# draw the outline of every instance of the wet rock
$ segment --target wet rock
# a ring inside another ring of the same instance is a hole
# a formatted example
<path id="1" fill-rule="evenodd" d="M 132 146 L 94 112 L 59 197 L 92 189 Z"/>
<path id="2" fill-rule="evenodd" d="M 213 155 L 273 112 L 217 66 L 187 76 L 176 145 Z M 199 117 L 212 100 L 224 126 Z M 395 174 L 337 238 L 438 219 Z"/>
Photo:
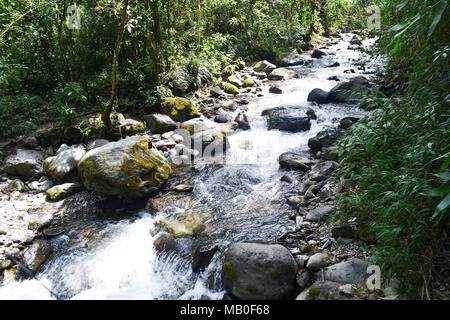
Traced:
<path id="1" fill-rule="evenodd" d="M 156 114 L 151 114 L 143 116 L 143 117 L 147 124 L 152 134 L 163 134 L 177 129 L 177 124 L 167 115 L 155 113 Z"/>
<path id="2" fill-rule="evenodd" d="M 321 154 L 321 158 L 325 160 L 333 161 L 337 162 L 339 158 L 338 153 L 338 148 L 336 147 L 325 147 L 327 148 L 322 148 Z"/>
<path id="3" fill-rule="evenodd" d="M 366 279 L 369 275 L 367 274 L 367 270 L 369 263 L 359 259 L 354 258 L 347 261 L 332 265 L 325 269 L 323 274 L 324 280 L 331 281 L 342 284 L 351 284 L 359 287 L 364 285 Z M 315 279 L 321 278 L 323 275 L 315 275 Z"/>
<path id="4" fill-rule="evenodd" d="M 38 147 L 39 145 L 37 138 L 33 136 L 30 136 L 23 139 L 23 145 L 25 148 L 29 148 L 33 149 Z"/>
<path id="5" fill-rule="evenodd" d="M 157 231 L 162 231 L 167 232 L 177 237 L 183 237 L 201 234 L 206 228 L 206 223 L 210 218 L 212 214 L 205 212 L 195 212 L 191 213 L 187 213 L 179 214 L 173 217 L 162 217 L 157 219 L 154 224 Z"/>
<path id="6" fill-rule="evenodd" d="M 336 76 L 332 76 L 328 78 L 327 79 L 327 80 L 334 81 L 340 81 L 340 79 Z"/>
<path id="7" fill-rule="evenodd" d="M 237 123 L 238 123 L 238 128 L 242 129 L 243 130 L 250 130 L 250 125 L 247 117 L 245 113 L 239 113 L 235 119 L 234 121 Z"/>
<path id="8" fill-rule="evenodd" d="M 0 260 L 0 271 L 6 269 L 12 268 L 13 266 L 13 262 L 11 260 L 7 259 L 2 259 L 4 260 Z"/>
<path id="9" fill-rule="evenodd" d="M 243 81 L 243 85 L 245 88 L 249 88 L 254 86 L 255 85 L 255 81 L 252 79 L 246 79 Z"/>
<path id="10" fill-rule="evenodd" d="M 149 208 L 153 211 L 157 212 L 161 212 L 168 208 L 177 208 L 186 210 L 192 208 L 194 203 L 190 197 L 181 195 L 169 195 L 156 198 L 150 198 L 148 202 Z"/>
<path id="11" fill-rule="evenodd" d="M 329 95 L 329 93 L 321 89 L 317 88 L 315 89 L 313 89 L 309 94 L 307 98 L 307 101 L 313 101 L 321 104 L 325 104 L 329 102 L 330 102 Z"/>
<path id="12" fill-rule="evenodd" d="M 182 122 L 195 118 L 200 116 L 196 107 L 192 102 L 184 98 L 178 97 L 172 98 L 166 98 L 162 104 L 163 112 L 175 121 Z"/>
<path id="13" fill-rule="evenodd" d="M 282 106 L 274 108 L 263 111 L 262 116 L 268 116 L 268 130 L 278 130 L 282 131 L 295 132 L 308 131 L 311 127 L 311 123 L 310 112 L 308 115 L 308 108 L 295 106 Z"/>
<path id="14" fill-rule="evenodd" d="M 315 254 L 309 258 L 306 266 L 309 270 L 313 271 L 317 271 L 329 265 L 330 263 L 330 258 L 326 255 L 321 253 L 317 253 Z"/>
<path id="15" fill-rule="evenodd" d="M 8 156 L 4 161 L 3 171 L 9 175 L 22 177 L 29 178 L 41 175 L 42 173 L 42 166 L 43 156 L 42 152 L 32 150 L 22 149 L 17 149 L 14 153 Z"/>
<path id="16" fill-rule="evenodd" d="M 274 70 L 268 75 L 268 79 L 271 80 L 275 81 L 286 80 L 291 78 L 296 74 L 292 71 L 284 68 L 279 68 Z"/>
<path id="17" fill-rule="evenodd" d="M 349 128 L 354 124 L 359 121 L 359 118 L 349 117 L 345 117 L 347 118 L 343 118 L 340 122 L 339 127 L 343 129 L 347 129 Z"/>
<path id="18" fill-rule="evenodd" d="M 368 92 L 368 84 L 367 80 L 363 77 L 356 77 L 349 80 L 351 81 L 341 83 L 334 87 L 329 93 L 330 101 L 337 102 L 341 102 L 352 103 L 359 102 L 362 98 L 362 93 Z"/>
<path id="19" fill-rule="evenodd" d="M 208 265 L 209 265 L 215 253 L 219 250 L 219 246 L 210 247 L 206 247 L 198 246 L 194 252 L 193 256 L 192 269 L 193 273 L 198 273 L 205 270 Z"/>
<path id="20" fill-rule="evenodd" d="M 46 159 L 45 171 L 53 178 L 60 181 L 63 181 L 71 175 L 76 175 L 77 165 L 81 159 L 86 153 L 83 147 L 79 146 L 75 146 L 70 148 L 65 148 L 61 151 L 57 153 L 56 157 L 51 157 L 50 159 Z"/>
<path id="21" fill-rule="evenodd" d="M 81 183 L 77 182 L 75 183 L 67 183 L 60 185 L 55 186 L 47 190 L 46 192 L 48 199 L 52 200 L 53 201 L 59 201 L 68 197 L 82 190 L 83 189 L 83 185 Z"/>
<path id="22" fill-rule="evenodd" d="M 337 140 L 340 136 L 340 131 L 336 128 L 329 128 L 321 132 L 315 137 L 308 140 L 308 147 L 314 151 L 315 152 L 321 151 L 323 147 L 324 148 L 332 146 Z"/>
<path id="23" fill-rule="evenodd" d="M 169 234 L 164 234 L 159 237 L 155 240 L 153 244 L 155 248 L 155 250 L 159 252 L 168 251 L 174 251 L 176 247 L 176 242 L 174 236 Z"/>
<path id="24" fill-rule="evenodd" d="M 231 121 L 232 120 L 231 115 L 227 113 L 227 112 L 222 109 L 219 109 L 218 111 L 218 115 L 215 116 L 214 121 L 218 123 L 227 123 Z"/>
<path id="25" fill-rule="evenodd" d="M 281 155 L 280 156 L 278 160 L 281 168 L 288 169 L 299 170 L 303 172 L 305 172 L 309 171 L 314 163 L 313 161 L 302 155 L 290 152 L 288 152 Z"/>
<path id="26" fill-rule="evenodd" d="M 102 147 L 87 152 L 80 161 L 78 165 L 78 171 L 81 179 L 85 187 L 89 190 L 116 196 L 121 196 L 138 197 L 156 192 L 168 178 L 172 172 L 171 166 L 165 158 L 154 148 L 152 148 L 152 143 L 147 136 L 134 136 L 115 142 L 110 143 Z"/>
<path id="27" fill-rule="evenodd" d="M 307 214 L 306 219 L 307 221 L 316 222 L 323 218 L 329 214 L 333 211 L 333 208 L 330 206 L 322 206 L 312 210 Z"/>
<path id="28" fill-rule="evenodd" d="M 222 279 L 223 285 L 227 291 L 237 298 L 243 300 L 270 300 L 285 299 L 291 297 L 295 292 L 295 286 L 294 286 L 297 269 L 297 265 L 291 253 L 284 247 L 280 245 L 271 245 L 252 243 L 236 243 L 228 248 L 225 255 L 225 259 L 222 270 Z"/>
<path id="29" fill-rule="evenodd" d="M 289 183 L 293 183 L 295 180 L 291 175 L 287 174 L 283 175 L 280 179 L 281 181 Z"/>
<path id="30" fill-rule="evenodd" d="M 321 57 L 328 55 L 325 52 L 319 49 L 315 49 L 311 55 L 312 58 L 318 59 L 323 58 Z"/>
<path id="31" fill-rule="evenodd" d="M 340 65 L 340 63 L 339 62 L 335 62 L 331 64 L 324 66 L 327 68 L 339 67 Z"/>
<path id="32" fill-rule="evenodd" d="M 279 86 L 273 85 L 269 88 L 269 92 L 275 94 L 282 94 L 283 92 L 283 90 L 278 87 Z"/>
<path id="33" fill-rule="evenodd" d="M 308 62 L 308 58 L 304 55 L 298 54 L 298 53 L 294 51 L 286 55 L 281 59 L 280 64 L 281 67 L 287 67 L 291 66 L 306 65 Z"/>
<path id="34" fill-rule="evenodd" d="M 22 260 L 25 266 L 29 269 L 34 273 L 38 272 L 42 266 L 47 260 L 51 255 L 53 253 L 53 249 L 49 242 L 45 240 L 37 240 L 33 245 L 24 252 Z"/>
<path id="35" fill-rule="evenodd" d="M 256 79 L 262 80 L 266 78 L 267 78 L 267 74 L 263 72 L 252 72 L 251 74 L 252 76 L 258 78 Z"/>
<path id="36" fill-rule="evenodd" d="M 170 189 L 177 192 L 192 192 L 194 188 L 194 186 L 192 185 L 182 184 L 180 184 Z"/>
<path id="37" fill-rule="evenodd" d="M 276 66 L 265 60 L 264 60 L 257 63 L 256 64 L 253 68 L 254 71 L 258 73 L 263 73 L 268 74 L 277 68 L 276 67 Z"/>

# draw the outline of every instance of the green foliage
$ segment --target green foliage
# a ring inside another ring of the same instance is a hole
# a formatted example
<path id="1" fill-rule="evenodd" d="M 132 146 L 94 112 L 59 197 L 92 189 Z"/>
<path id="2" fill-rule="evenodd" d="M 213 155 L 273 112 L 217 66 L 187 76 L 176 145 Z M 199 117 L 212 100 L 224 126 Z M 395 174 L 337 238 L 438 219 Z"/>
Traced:
<path id="1" fill-rule="evenodd" d="M 364 107 L 375 110 L 373 114 L 351 128 L 348 134 L 339 144 L 339 155 L 343 165 L 340 171 L 350 181 L 345 194 L 339 200 L 339 208 L 344 217 L 355 216 L 376 236 L 375 262 L 382 267 L 385 280 L 395 276 L 400 280 L 403 288 L 411 291 L 424 287 L 430 278 L 433 264 L 445 242 L 450 220 L 448 210 L 450 198 L 449 168 L 450 158 L 450 132 L 448 82 L 449 77 L 446 21 L 448 21 L 448 9 L 445 1 L 436 0 L 432 1 L 390 1 L 383 9 L 386 21 L 394 25 L 382 32 L 380 52 L 388 55 L 387 75 L 386 79 L 397 94 L 390 97 L 380 94 L 366 99 Z M 433 291 L 428 286 L 424 292 Z"/>

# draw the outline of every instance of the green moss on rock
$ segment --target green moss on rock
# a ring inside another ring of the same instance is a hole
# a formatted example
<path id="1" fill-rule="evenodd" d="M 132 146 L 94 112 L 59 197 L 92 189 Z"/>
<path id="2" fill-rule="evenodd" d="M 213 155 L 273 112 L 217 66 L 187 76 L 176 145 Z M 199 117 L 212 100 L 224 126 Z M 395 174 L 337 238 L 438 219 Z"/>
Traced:
<path id="1" fill-rule="evenodd" d="M 178 97 L 172 98 L 166 98 L 163 103 L 162 108 L 163 106 L 163 112 L 171 118 L 176 121 L 183 122 L 193 118 L 199 117 L 200 116 L 198 111 L 194 104 L 190 101 L 184 98 Z"/>

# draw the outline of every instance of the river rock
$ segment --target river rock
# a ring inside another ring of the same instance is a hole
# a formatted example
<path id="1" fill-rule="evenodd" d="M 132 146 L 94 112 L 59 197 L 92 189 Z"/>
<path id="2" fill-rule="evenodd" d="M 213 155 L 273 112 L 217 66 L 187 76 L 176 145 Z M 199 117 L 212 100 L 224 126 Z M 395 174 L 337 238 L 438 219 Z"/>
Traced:
<path id="1" fill-rule="evenodd" d="M 235 95 L 239 94 L 239 88 L 234 85 L 230 83 L 227 82 L 223 84 L 225 92 L 229 94 L 231 94 Z"/>
<path id="2" fill-rule="evenodd" d="M 139 121 L 132 119 L 125 119 L 125 120 L 119 127 L 119 131 L 121 135 L 122 138 L 130 136 L 133 136 L 145 132 L 147 128 L 146 128 L 145 124 Z"/>
<path id="3" fill-rule="evenodd" d="M 308 94 L 307 101 L 313 102 L 312 101 L 322 104 L 325 104 L 329 102 L 330 102 L 329 97 L 329 93 L 321 89 L 318 88 L 314 89 Z"/>
<path id="4" fill-rule="evenodd" d="M 47 260 L 51 255 L 53 253 L 53 249 L 49 242 L 45 240 L 37 240 L 33 245 L 24 252 L 22 259 L 24 265 L 28 268 L 34 273 L 38 272 L 42 266 Z"/>
<path id="5" fill-rule="evenodd" d="M 229 65 L 223 69 L 221 75 L 223 80 L 225 80 L 235 72 L 235 66 L 233 65 Z"/>
<path id="6" fill-rule="evenodd" d="M 174 236 L 170 234 L 163 234 L 156 239 L 153 244 L 155 248 L 155 250 L 159 252 L 168 251 L 174 251 L 176 247 L 176 242 Z"/>
<path id="7" fill-rule="evenodd" d="M 295 51 L 294 51 L 283 56 L 280 62 L 280 66 L 283 67 L 295 66 L 302 65 L 306 65 L 308 62 L 307 56 L 299 54 Z"/>
<path id="8" fill-rule="evenodd" d="M 192 269 L 193 273 L 198 273 L 205 270 L 206 268 L 210 263 L 212 259 L 215 254 L 219 249 L 217 245 L 213 247 L 206 247 L 198 246 L 194 252 L 193 256 Z"/>
<path id="9" fill-rule="evenodd" d="M 247 117 L 246 114 L 241 112 L 236 117 L 234 121 L 237 123 L 238 123 L 238 128 L 244 130 L 250 130 L 250 125 Z"/>
<path id="10" fill-rule="evenodd" d="M 34 177 L 39 175 L 42 173 L 42 169 L 43 153 L 38 151 L 23 149 L 17 149 L 15 152 L 7 157 L 4 162 L 3 171 L 8 174 L 14 176 L 18 176 L 28 178 Z"/>
<path id="11" fill-rule="evenodd" d="M 188 212 L 186 213 L 178 214 L 173 217 L 161 217 L 156 220 L 154 224 L 157 232 L 162 231 L 167 232 L 177 237 L 183 237 L 201 234 L 206 228 L 206 222 L 211 218 L 211 214 L 206 212 Z"/>
<path id="12" fill-rule="evenodd" d="M 46 192 L 48 199 L 52 200 L 53 201 L 59 201 L 82 190 L 83 189 L 83 185 L 78 182 L 74 182 L 76 183 L 67 183 L 60 185 L 55 186 L 47 190 Z"/>
<path id="13" fill-rule="evenodd" d="M 282 131 L 295 132 L 308 131 L 311 127 L 311 113 L 309 113 L 309 108 L 298 106 L 282 106 L 270 109 L 269 109 L 262 112 L 262 116 L 268 116 L 268 130 L 278 130 Z"/>
<path id="14" fill-rule="evenodd" d="M 235 243 L 228 248 L 225 255 L 225 259 L 222 270 L 222 280 L 224 288 L 238 299 L 245 300 L 271 300 L 286 299 L 292 296 L 295 292 L 295 279 L 297 271 L 297 265 L 289 250 L 280 245 L 272 245 L 252 243 Z"/>
<path id="15" fill-rule="evenodd" d="M 343 82 L 334 87 L 329 93 L 330 101 L 337 102 L 341 102 L 352 103 L 359 102 L 362 98 L 362 93 L 368 93 L 368 82 L 366 78 L 360 76 L 351 79 L 347 82 Z"/>
<path id="16" fill-rule="evenodd" d="M 302 155 L 290 152 L 288 152 L 281 155 L 280 155 L 278 160 L 281 168 L 287 169 L 298 170 L 304 172 L 305 172 L 309 171 L 314 163 L 313 161 Z"/>
<path id="17" fill-rule="evenodd" d="M 120 196 L 139 197 L 153 193 L 159 189 L 168 178 L 172 172 L 170 164 L 156 149 L 152 147 L 152 141 L 146 136 L 134 136 L 115 142 L 110 143 L 102 147 L 90 151 L 85 154 L 78 164 L 78 171 L 81 179 L 85 187 L 90 190 L 111 195 Z"/>
<path id="18" fill-rule="evenodd" d="M 154 113 L 156 114 L 150 114 L 143 117 L 147 124 L 152 134 L 163 134 L 177 129 L 177 125 L 169 116 L 162 114 Z"/>
<path id="19" fill-rule="evenodd" d="M 317 253 L 315 254 L 309 258 L 307 263 L 306 268 L 312 271 L 317 271 L 329 265 L 330 263 L 330 258 L 326 255 L 321 253 Z"/>
<path id="20" fill-rule="evenodd" d="M 329 214 L 333 211 L 333 208 L 330 206 L 322 206 L 312 210 L 307 214 L 306 219 L 307 221 L 316 222 L 320 220 L 322 218 Z"/>
<path id="21" fill-rule="evenodd" d="M 217 87 L 212 87 L 210 90 L 210 95 L 215 98 L 221 98 L 225 97 L 225 93 L 221 88 Z"/>
<path id="22" fill-rule="evenodd" d="M 274 70 L 268 75 L 268 79 L 276 81 L 285 80 L 292 78 L 295 74 L 293 71 L 283 68 L 278 68 Z"/>
<path id="23" fill-rule="evenodd" d="M 46 172 L 53 178 L 60 181 L 63 181 L 71 175 L 76 175 L 77 165 L 86 152 L 82 146 L 76 146 L 69 148 L 65 148 L 57 153 L 56 157 L 51 157 L 51 159 L 46 159 L 46 163 L 45 168 Z"/>
<path id="24" fill-rule="evenodd" d="M 196 107 L 192 102 L 184 98 L 178 97 L 171 98 L 166 98 L 162 104 L 163 112 L 175 121 L 182 122 L 186 121 L 190 119 L 196 118 L 200 116 Z"/>
<path id="25" fill-rule="evenodd" d="M 330 281 L 317 281 L 312 284 L 312 286 L 306 289 L 301 293 L 297 296 L 296 300 L 347 300 L 350 298 L 341 290 L 342 284 Z"/>
<path id="26" fill-rule="evenodd" d="M 370 274 L 367 274 L 367 270 L 369 263 L 365 261 L 355 258 L 350 259 L 350 260 L 329 266 L 324 270 L 323 276 L 325 280 L 334 282 L 342 284 L 351 284 L 360 287 L 364 285 L 367 278 Z M 316 279 L 322 278 L 322 274 L 318 275 L 314 275 Z"/>
<path id="27" fill-rule="evenodd" d="M 315 152 L 321 151 L 323 147 L 324 148 L 332 146 L 338 139 L 340 135 L 340 131 L 336 128 L 329 128 L 325 130 L 316 135 L 317 136 L 308 140 L 308 147 Z"/>
<path id="28" fill-rule="evenodd" d="M 283 90 L 278 87 L 279 86 L 273 85 L 269 88 L 269 92 L 275 94 L 282 94 L 283 92 Z"/>
<path id="29" fill-rule="evenodd" d="M 180 185 L 177 185 L 171 189 L 172 191 L 181 192 L 192 192 L 194 188 L 194 186 L 192 185 L 182 184 L 178 184 Z"/>
<path id="30" fill-rule="evenodd" d="M 263 73 L 268 74 L 277 68 L 276 67 L 274 64 L 273 64 L 265 60 L 264 60 L 257 63 L 256 64 L 253 68 L 254 71 L 258 73 Z"/>
<path id="31" fill-rule="evenodd" d="M 148 202 L 149 208 L 153 211 L 157 212 L 161 212 L 167 209 L 173 208 L 177 208 L 185 210 L 192 208 L 193 204 L 193 200 L 190 197 L 181 195 L 167 195 L 160 197 L 154 198 L 150 198 Z"/>
<path id="32" fill-rule="evenodd" d="M 227 78 L 227 82 L 239 88 L 243 86 L 242 80 L 241 82 L 237 77 L 232 75 Z"/>
<path id="33" fill-rule="evenodd" d="M 319 49 L 315 49 L 311 55 L 312 58 L 317 58 L 315 59 L 323 58 L 321 57 L 328 55 L 325 52 Z"/>

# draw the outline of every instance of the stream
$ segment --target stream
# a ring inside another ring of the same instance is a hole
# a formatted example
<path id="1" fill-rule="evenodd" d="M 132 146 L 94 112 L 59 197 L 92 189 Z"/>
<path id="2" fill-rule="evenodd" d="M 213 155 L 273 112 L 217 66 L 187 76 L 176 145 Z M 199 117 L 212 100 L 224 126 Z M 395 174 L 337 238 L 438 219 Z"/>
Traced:
<path id="1" fill-rule="evenodd" d="M 156 251 L 153 244 L 158 235 L 154 222 L 168 212 L 153 214 L 143 208 L 129 215 L 108 219 L 95 216 L 78 227 L 87 230 L 95 229 L 95 237 L 82 238 L 83 230 L 75 237 L 65 234 L 50 240 L 55 252 L 35 280 L 24 280 L 0 287 L 0 299 L 55 299 L 45 287 L 51 288 L 61 299 L 221 299 L 225 292 L 221 285 L 221 265 L 225 248 L 236 241 L 252 241 L 275 242 L 289 232 L 295 232 L 295 222 L 289 219 L 289 213 L 295 210 L 286 203 L 286 194 L 297 194 L 299 181 L 290 185 L 279 180 L 286 172 L 279 170 L 278 157 L 285 152 L 308 152 L 308 140 L 329 126 L 336 127 L 343 117 L 361 117 L 366 114 L 355 106 L 331 103 L 317 107 L 306 102 L 309 92 L 316 87 L 328 91 L 339 82 L 326 80 L 335 74 L 343 81 L 362 73 L 344 74 L 344 70 L 356 69 L 353 59 L 360 59 L 362 53 L 347 49 L 353 34 L 342 34 L 341 40 L 325 50 L 336 54 L 323 57 L 340 63 L 340 67 L 324 68 L 318 59 L 312 66 L 300 66 L 287 68 L 296 72 L 297 78 L 276 82 L 284 94 L 270 94 L 268 85 L 261 86 L 263 97 L 249 97 L 247 116 L 251 127 L 251 131 L 240 131 L 229 138 L 225 164 L 192 169 L 176 173 L 167 183 L 174 185 L 181 183 L 195 185 L 194 191 L 188 195 L 195 201 L 189 212 L 206 212 L 210 215 L 205 231 L 198 235 L 177 240 L 177 250 L 169 254 Z M 317 120 L 313 120 L 311 128 L 308 132 L 291 133 L 274 130 L 268 131 L 266 118 L 261 116 L 262 111 L 274 107 L 293 104 L 311 106 L 317 114 Z M 192 272 L 192 249 L 199 245 L 204 246 L 218 245 L 219 249 L 206 269 L 197 275 Z M 377 72 L 378 64 L 372 62 L 366 66 L 365 76 L 370 78 L 370 72 Z M 364 45 L 372 45 L 375 39 L 364 40 Z"/>

